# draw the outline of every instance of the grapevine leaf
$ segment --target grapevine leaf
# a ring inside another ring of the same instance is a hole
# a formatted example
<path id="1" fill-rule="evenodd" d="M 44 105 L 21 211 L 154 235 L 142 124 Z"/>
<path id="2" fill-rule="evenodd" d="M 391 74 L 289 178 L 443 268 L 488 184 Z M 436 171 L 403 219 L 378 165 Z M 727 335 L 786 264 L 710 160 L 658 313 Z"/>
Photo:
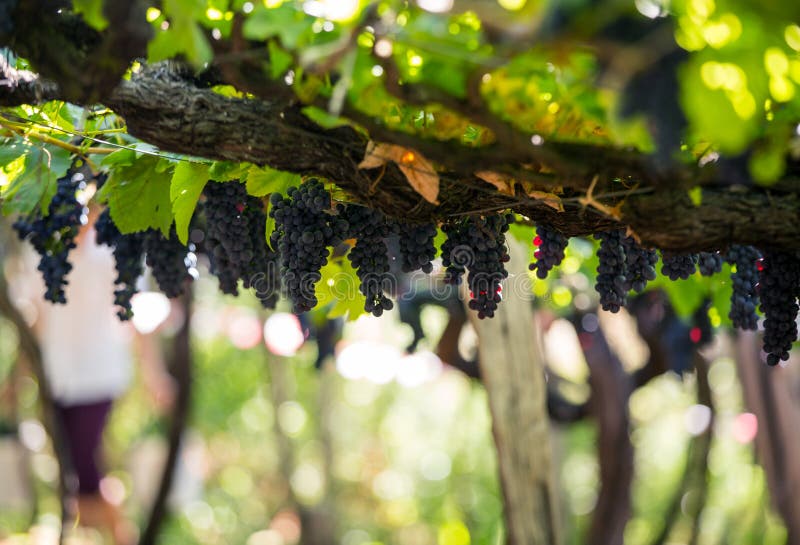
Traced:
<path id="1" fill-rule="evenodd" d="M 354 320 L 364 313 L 365 298 L 358 289 L 359 282 L 357 276 L 348 259 L 331 260 L 321 271 L 322 278 L 316 285 L 315 292 L 320 306 L 329 306 L 327 318 L 346 316 L 348 320 Z"/>
<path id="2" fill-rule="evenodd" d="M 9 144 L 4 144 L 0 148 L 0 168 L 4 168 L 9 164 L 13 162 L 27 153 L 30 147 L 18 141 L 15 141 Z"/>
<path id="3" fill-rule="evenodd" d="M 702 188 L 699 186 L 691 189 L 688 192 L 689 197 L 693 205 L 697 207 L 701 206 L 702 202 Z"/>
<path id="4" fill-rule="evenodd" d="M 245 22 L 243 26 L 243 33 L 246 38 L 257 40 L 263 40 L 274 36 L 278 36 L 283 46 L 289 48 L 293 48 L 297 45 L 300 38 L 308 29 L 309 25 L 304 13 L 289 5 L 284 5 L 274 8 L 267 8 L 259 6 Z"/>
<path id="5" fill-rule="evenodd" d="M 530 197 L 542 201 L 542 203 L 554 209 L 559 212 L 564 212 L 564 207 L 560 198 L 553 193 L 536 190 L 533 190 L 526 193 Z"/>
<path id="6" fill-rule="evenodd" d="M 477 177 L 495 186 L 501 194 L 513 196 L 515 195 L 514 189 L 515 181 L 512 177 L 502 174 L 490 171 L 481 171 L 474 173 Z"/>
<path id="7" fill-rule="evenodd" d="M 399 168 L 415 191 L 421 195 L 425 200 L 433 204 L 438 204 L 439 182 L 439 177 L 432 164 L 417 151 L 391 144 L 377 143 L 370 141 L 367 147 L 364 158 L 359 165 L 360 169 L 376 168 L 385 164 L 390 161 L 396 163 Z"/>
<path id="8" fill-rule="evenodd" d="M 114 168 L 133 165 L 137 157 L 136 151 L 129 149 L 121 149 L 104 157 L 101 164 L 110 168 Z"/>
<path id="9" fill-rule="evenodd" d="M 164 60 L 182 54 L 196 66 L 201 66 L 211 60 L 213 53 L 209 42 L 200 26 L 195 22 L 194 17 L 197 9 L 205 4 L 194 0 L 165 0 L 163 8 L 170 21 L 168 28 L 159 30 L 154 38 L 148 45 L 148 57 L 150 61 Z"/>
<path id="10" fill-rule="evenodd" d="M 251 166 L 246 173 L 246 185 L 248 194 L 259 197 L 275 192 L 284 193 L 290 187 L 299 185 L 301 180 L 300 176 L 295 174 L 281 171 L 265 167 Z"/>
<path id="11" fill-rule="evenodd" d="M 331 114 L 326 110 L 313 106 L 307 106 L 302 109 L 303 114 L 317 124 L 327 129 L 330 129 L 343 126 L 348 126 L 349 122 L 345 119 Z"/>
<path id="12" fill-rule="evenodd" d="M 240 178 L 245 171 L 246 165 L 224 161 L 211 163 L 208 174 L 209 179 L 220 182 L 235 180 Z"/>
<path id="13" fill-rule="evenodd" d="M 31 145 L 13 172 L 7 172 L 8 182 L 2 188 L 3 205 L 2 210 L 4 214 L 14 213 L 25 214 L 30 213 L 38 206 L 45 212 L 56 190 L 56 181 L 67 173 L 70 165 L 70 153 L 62 148 L 45 148 Z"/>
<path id="14" fill-rule="evenodd" d="M 84 21 L 90 26 L 97 30 L 101 31 L 108 26 L 108 22 L 103 15 L 103 0 L 74 0 L 73 5 L 75 12 L 83 15 Z"/>
<path id="15" fill-rule="evenodd" d="M 209 165 L 201 163 L 184 162 L 183 161 L 176 166 L 170 185 L 170 198 L 172 205 L 172 213 L 174 217 L 177 234 L 182 244 L 188 244 L 188 234 L 189 224 L 194 213 L 200 195 L 208 179 Z"/>
<path id="16" fill-rule="evenodd" d="M 159 158 L 144 155 L 133 164 L 119 167 L 113 170 L 104 187 L 107 196 L 112 220 L 123 234 L 145 230 L 150 228 L 159 229 L 168 237 L 173 218 L 170 197 L 170 181 L 172 174 L 169 170 L 157 173 L 156 168 Z"/>
<path id="17" fill-rule="evenodd" d="M 285 51 L 274 42 L 270 41 L 268 44 L 270 64 L 270 73 L 272 79 L 278 79 L 286 72 L 293 63 L 293 59 L 291 55 Z"/>

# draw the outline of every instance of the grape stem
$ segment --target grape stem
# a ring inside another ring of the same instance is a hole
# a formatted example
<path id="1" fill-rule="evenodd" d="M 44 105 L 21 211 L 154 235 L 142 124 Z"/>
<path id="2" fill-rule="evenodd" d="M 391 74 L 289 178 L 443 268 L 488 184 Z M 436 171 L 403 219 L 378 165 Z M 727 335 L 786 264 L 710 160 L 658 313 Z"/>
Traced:
<path id="1" fill-rule="evenodd" d="M 584 207 L 591 206 L 600 212 L 617 220 L 621 220 L 622 215 L 621 212 L 622 202 L 618 203 L 613 207 L 610 207 L 601 203 L 593 196 L 593 192 L 599 179 L 599 175 L 595 175 L 593 178 L 591 183 L 587 190 L 585 197 L 578 198 L 578 202 Z"/>
<path id="2" fill-rule="evenodd" d="M 118 151 L 114 148 L 106 147 L 82 148 L 82 147 L 65 142 L 46 134 L 43 134 L 12 122 L 0 116 L 0 126 L 17 135 L 25 139 L 32 138 L 41 142 L 61 148 L 73 154 L 78 155 L 85 159 L 95 174 L 98 170 L 97 166 L 88 158 L 88 154 L 109 154 Z"/>

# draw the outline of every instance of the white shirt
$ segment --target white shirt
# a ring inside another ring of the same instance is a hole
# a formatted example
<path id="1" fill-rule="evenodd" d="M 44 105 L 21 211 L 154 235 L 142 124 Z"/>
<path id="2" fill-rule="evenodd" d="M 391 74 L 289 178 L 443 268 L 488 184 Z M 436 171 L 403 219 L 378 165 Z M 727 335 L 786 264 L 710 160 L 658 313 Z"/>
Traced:
<path id="1" fill-rule="evenodd" d="M 116 315 L 114 296 L 116 273 L 112 251 L 107 246 L 98 246 L 95 242 L 95 234 L 93 229 L 83 237 L 76 248 L 71 251 L 70 258 L 73 268 L 67 276 L 68 284 L 65 288 L 67 305 L 56 305 L 45 301 L 41 307 L 40 324 L 40 338 L 45 370 L 54 398 L 65 405 L 83 404 L 116 398 L 128 388 L 132 374 L 131 342 L 133 333 L 130 327 L 120 322 Z M 35 295 L 41 298 L 43 291 Z"/>

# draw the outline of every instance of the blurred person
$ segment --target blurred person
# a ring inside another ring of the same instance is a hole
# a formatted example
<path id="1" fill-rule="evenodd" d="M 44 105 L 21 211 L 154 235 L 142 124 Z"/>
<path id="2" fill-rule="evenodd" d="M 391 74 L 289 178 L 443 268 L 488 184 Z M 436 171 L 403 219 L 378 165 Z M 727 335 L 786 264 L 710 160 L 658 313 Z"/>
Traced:
<path id="1" fill-rule="evenodd" d="M 73 267 L 69 274 L 66 289 L 67 305 L 50 304 L 42 300 L 43 287 L 38 273 L 32 270 L 23 281 L 37 279 L 38 285 L 29 286 L 32 300 L 36 302 L 37 314 L 34 328 L 40 341 L 44 366 L 77 483 L 77 496 L 72 503 L 77 509 L 77 523 L 109 531 L 116 545 L 133 544 L 135 536 L 132 523 L 123 517 L 119 508 L 105 499 L 100 490 L 102 476 L 102 436 L 113 404 L 128 388 L 132 380 L 134 354 L 141 365 L 141 377 L 156 406 L 162 410 L 171 405 L 174 394 L 174 383 L 164 367 L 163 360 L 154 335 L 142 335 L 128 322 L 119 322 L 114 304 L 114 282 L 116 274 L 112 250 L 96 243 L 93 225 L 99 211 L 90 208 L 89 221 L 82 227 L 70 256 Z"/>

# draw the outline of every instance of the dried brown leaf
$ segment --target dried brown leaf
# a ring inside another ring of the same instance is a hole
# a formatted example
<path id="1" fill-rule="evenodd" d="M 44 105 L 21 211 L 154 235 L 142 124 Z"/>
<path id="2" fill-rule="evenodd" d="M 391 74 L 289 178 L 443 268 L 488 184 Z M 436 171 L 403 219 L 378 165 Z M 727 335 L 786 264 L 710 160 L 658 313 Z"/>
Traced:
<path id="1" fill-rule="evenodd" d="M 551 207 L 559 212 L 563 212 L 564 208 L 563 204 L 560 198 L 556 194 L 536 190 L 528 191 L 527 195 L 532 198 L 542 201 L 546 205 Z"/>
<path id="2" fill-rule="evenodd" d="M 404 147 L 391 144 L 377 143 L 370 141 L 363 160 L 359 165 L 359 169 L 375 168 L 383 165 L 390 161 L 396 163 L 414 190 L 426 200 L 434 204 L 438 204 L 439 182 L 439 177 L 432 164 L 418 152 Z"/>
<path id="3" fill-rule="evenodd" d="M 492 171 L 481 171 L 475 173 L 476 177 L 477 177 L 495 186 L 501 194 L 513 196 L 515 195 L 514 188 L 516 182 L 512 177 Z"/>

